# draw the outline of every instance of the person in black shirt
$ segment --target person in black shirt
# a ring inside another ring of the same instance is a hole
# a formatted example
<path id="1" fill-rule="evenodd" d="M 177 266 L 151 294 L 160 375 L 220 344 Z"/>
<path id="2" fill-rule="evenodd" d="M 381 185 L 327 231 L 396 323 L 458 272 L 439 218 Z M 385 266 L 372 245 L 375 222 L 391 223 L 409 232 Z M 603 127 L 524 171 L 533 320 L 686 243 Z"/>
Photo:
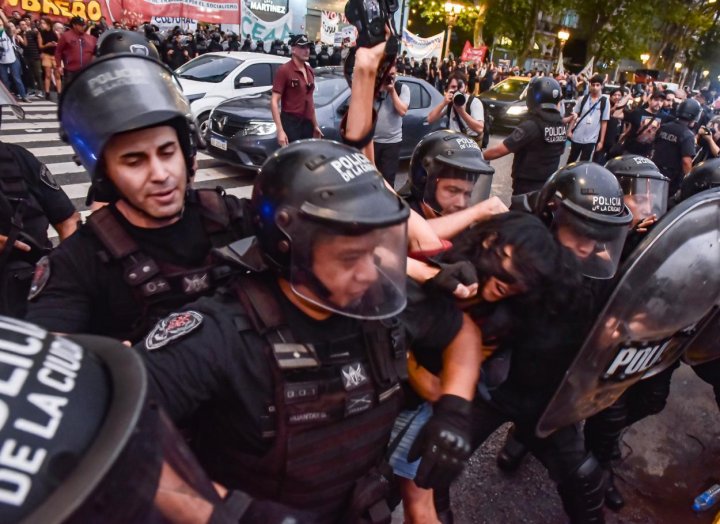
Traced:
<path id="1" fill-rule="evenodd" d="M 136 341 L 158 317 L 201 295 L 210 293 L 222 279 L 222 265 L 210 256 L 210 248 L 245 236 L 240 200 L 209 190 L 194 191 L 187 188 L 194 172 L 196 133 L 195 123 L 187 118 L 189 106 L 168 69 L 150 58 L 134 54 L 117 54 L 96 60 L 77 77 L 63 97 L 59 113 L 65 136 L 92 177 L 89 199 L 110 203 L 91 214 L 86 224 L 39 265 L 30 292 L 27 319 L 54 331 L 69 333 L 86 332 Z M 136 81 L 109 81 L 100 89 L 95 87 L 96 74 L 108 78 L 132 78 Z M 123 99 L 123 112 L 118 114 L 116 102 Z"/>
<path id="2" fill-rule="evenodd" d="M 633 154 L 649 157 L 652 151 L 653 143 L 662 121 L 659 112 L 664 100 L 664 94 L 658 90 L 653 92 L 648 102 L 647 108 L 640 107 L 627 114 L 625 118 L 625 129 L 620 140 L 623 152 Z"/>
<path id="3" fill-rule="evenodd" d="M 630 96 L 629 92 L 624 88 L 616 88 L 611 91 L 609 98 L 611 103 L 610 112 L 610 118 L 608 122 L 605 137 L 605 148 L 610 158 L 621 153 L 621 149 L 618 144 L 623 131 L 624 116 Z"/>
<path id="4" fill-rule="evenodd" d="M 692 168 L 692 161 L 695 155 L 695 135 L 690 129 L 700 116 L 703 109 L 695 99 L 684 100 L 677 108 L 677 118 L 661 125 L 654 143 L 652 158 L 662 174 L 670 179 L 669 195 L 673 195 L 679 190 L 684 176 L 688 174 Z"/>
<path id="5" fill-rule="evenodd" d="M 484 155 L 487 160 L 493 160 L 514 152 L 512 171 L 513 195 L 531 192 L 542 188 L 547 179 L 556 171 L 565 148 L 566 135 L 565 120 L 560 113 L 558 104 L 561 98 L 561 88 L 557 81 L 548 77 L 540 77 L 530 82 L 526 101 L 529 111 L 528 118 L 515 128 L 510 136 L 501 143 L 486 150 Z"/>

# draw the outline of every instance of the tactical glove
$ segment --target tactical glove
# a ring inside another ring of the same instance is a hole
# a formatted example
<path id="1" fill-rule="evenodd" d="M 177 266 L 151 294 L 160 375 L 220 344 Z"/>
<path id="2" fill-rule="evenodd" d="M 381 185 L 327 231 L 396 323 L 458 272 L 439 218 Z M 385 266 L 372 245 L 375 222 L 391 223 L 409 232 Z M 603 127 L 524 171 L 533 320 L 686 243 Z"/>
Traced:
<path id="1" fill-rule="evenodd" d="M 478 276 L 475 268 L 469 261 L 460 261 L 452 264 L 434 263 L 440 268 L 440 272 L 432 278 L 425 282 L 424 287 L 431 291 L 437 291 L 449 294 L 454 294 L 459 285 L 470 286 L 478 283 Z"/>

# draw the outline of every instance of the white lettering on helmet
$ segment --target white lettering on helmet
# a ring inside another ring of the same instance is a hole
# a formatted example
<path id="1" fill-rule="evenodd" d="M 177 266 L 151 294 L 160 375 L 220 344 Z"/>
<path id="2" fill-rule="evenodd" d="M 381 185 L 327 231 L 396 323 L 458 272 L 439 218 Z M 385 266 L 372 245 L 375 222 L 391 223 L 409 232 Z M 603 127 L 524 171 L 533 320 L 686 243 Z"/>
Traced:
<path id="1" fill-rule="evenodd" d="M 622 203 L 623 199 L 620 197 L 592 196 L 592 205 L 591 212 L 612 213 L 620 213 L 622 210 Z"/>
<path id="2" fill-rule="evenodd" d="M 636 156 L 632 158 L 636 164 L 652 164 L 652 161 L 645 157 L 640 156 Z"/>
<path id="3" fill-rule="evenodd" d="M 363 153 L 354 153 L 354 154 L 342 156 L 337 159 L 330 162 L 330 164 L 342 178 L 346 182 L 348 182 L 359 176 L 369 172 L 377 172 L 375 167 Z"/>
<path id="4" fill-rule="evenodd" d="M 149 84 L 149 79 L 141 70 L 135 69 L 123 68 L 110 71 L 99 74 L 89 80 L 88 85 L 92 96 L 96 97 L 116 88 L 132 85 L 140 85 Z"/>
<path id="5" fill-rule="evenodd" d="M 480 149 L 476 141 L 466 137 L 458 137 L 455 139 L 457 146 L 461 149 Z"/>

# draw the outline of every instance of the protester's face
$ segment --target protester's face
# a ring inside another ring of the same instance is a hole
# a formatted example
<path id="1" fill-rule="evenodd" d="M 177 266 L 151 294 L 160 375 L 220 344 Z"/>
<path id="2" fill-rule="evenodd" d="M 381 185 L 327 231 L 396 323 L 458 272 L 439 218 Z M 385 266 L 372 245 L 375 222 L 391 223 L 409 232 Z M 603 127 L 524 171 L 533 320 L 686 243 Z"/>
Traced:
<path id="1" fill-rule="evenodd" d="M 593 96 L 597 96 L 601 93 L 602 89 L 602 83 L 598 82 L 593 82 L 595 83 L 590 84 L 590 92 Z"/>
<path id="2" fill-rule="evenodd" d="M 613 105 L 616 105 L 622 98 L 622 93 L 620 92 L 614 92 L 610 97 L 612 106 Z"/>
<path id="3" fill-rule="evenodd" d="M 20 21 L 19 26 L 21 31 L 25 32 L 28 28 L 27 23 L 23 20 L 24 21 Z"/>
<path id="4" fill-rule="evenodd" d="M 137 131 L 133 131 L 116 135 L 108 142 L 104 152 L 104 163 L 109 178 L 118 191 L 133 208 L 141 210 L 152 219 L 162 222 L 175 219 L 183 209 L 187 182 L 187 166 L 175 129 L 170 126 L 158 126 Z"/>
<path id="5" fill-rule="evenodd" d="M 573 252 L 578 259 L 583 260 L 587 258 L 594 253 L 596 247 L 597 241 L 579 234 L 573 229 L 569 225 L 563 224 L 556 229 L 556 237 L 559 243 Z"/>
<path id="6" fill-rule="evenodd" d="M 329 292 L 328 300 L 339 307 L 345 308 L 360 301 L 371 286 L 377 281 L 379 276 L 376 264 L 376 249 L 380 243 L 383 232 L 378 230 L 359 236 L 327 235 L 319 236 L 314 243 L 312 253 L 312 272 Z"/>
<path id="7" fill-rule="evenodd" d="M 46 31 L 49 29 L 48 25 L 45 20 L 41 20 L 40 23 L 40 28 L 45 31 Z"/>
<path id="8" fill-rule="evenodd" d="M 663 101 L 661 98 L 651 98 L 649 102 L 648 107 L 649 111 L 654 113 L 655 112 L 659 111 L 662 105 Z"/>
<path id="9" fill-rule="evenodd" d="M 486 302 L 496 302 L 503 299 L 523 293 L 525 290 L 521 284 L 517 283 L 512 283 L 506 282 L 495 276 L 491 276 L 485 283 L 480 293 L 482 299 Z M 514 270 L 512 260 L 513 246 L 505 246 L 502 251 L 503 258 L 501 263 L 504 270 L 509 274 L 513 274 Z"/>
<path id="10" fill-rule="evenodd" d="M 473 181 L 448 178 L 438 178 L 436 185 L 435 198 L 444 215 L 460 211 L 467 208 L 469 205 L 473 187 Z"/>
<path id="11" fill-rule="evenodd" d="M 663 104 L 664 108 L 668 109 L 672 108 L 675 101 L 675 95 L 666 93 L 666 98 Z"/>

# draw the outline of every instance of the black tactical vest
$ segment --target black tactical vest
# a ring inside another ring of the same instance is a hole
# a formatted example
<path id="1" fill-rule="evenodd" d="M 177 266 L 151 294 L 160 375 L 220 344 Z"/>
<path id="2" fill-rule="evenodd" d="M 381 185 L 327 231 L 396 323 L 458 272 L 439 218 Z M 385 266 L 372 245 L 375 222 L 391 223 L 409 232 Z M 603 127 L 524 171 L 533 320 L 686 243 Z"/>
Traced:
<path id="1" fill-rule="evenodd" d="M 232 270 L 209 253 L 201 267 L 186 267 L 154 259 L 143 251 L 141 247 L 125 229 L 109 207 L 104 207 L 91 214 L 87 220 L 87 224 L 106 249 L 99 256 L 107 263 L 117 261 L 123 266 L 123 280 L 131 288 L 136 301 L 142 307 L 142 313 L 138 316 L 141 325 L 134 326 L 133 333 L 143 335 L 156 319 L 203 295 L 210 295 L 221 282 L 225 281 Z M 243 231 L 235 231 L 230 226 L 243 220 L 241 207 L 231 206 L 222 193 L 213 189 L 202 189 L 189 192 L 187 203 L 196 201 L 200 207 L 204 226 L 213 246 L 222 246 L 245 235 Z"/>
<path id="2" fill-rule="evenodd" d="M 566 128 L 559 113 L 541 112 L 531 112 L 528 117 L 538 128 L 540 137 L 520 151 L 516 152 L 513 163 L 513 178 L 521 180 L 530 180 L 544 183 L 558 168 L 560 159 L 565 149 L 566 138 Z"/>
<path id="3" fill-rule="evenodd" d="M 381 522 L 390 515 L 385 502 L 390 472 L 383 457 L 394 422 L 402 403 L 400 380 L 406 378 L 407 361 L 403 330 L 398 319 L 363 322 L 362 332 L 357 333 L 361 344 L 331 343 L 330 351 L 319 352 L 311 345 L 295 339 L 277 301 L 264 281 L 258 278 L 239 278 L 232 286 L 247 315 L 238 318 L 236 324 L 240 331 L 255 331 L 266 340 L 266 353 L 271 365 L 275 387 L 273 404 L 269 406 L 263 423 L 264 435 L 271 443 L 268 451 L 262 456 L 251 454 L 231 443 L 232 449 L 218 450 L 220 438 L 210 437 L 214 445 L 198 436 L 198 455 L 220 455 L 228 459 L 203 461 L 211 477 L 227 486 L 243 489 L 255 497 L 266 498 L 318 514 L 321 523 Z M 355 352 L 347 347 L 363 348 Z"/>

